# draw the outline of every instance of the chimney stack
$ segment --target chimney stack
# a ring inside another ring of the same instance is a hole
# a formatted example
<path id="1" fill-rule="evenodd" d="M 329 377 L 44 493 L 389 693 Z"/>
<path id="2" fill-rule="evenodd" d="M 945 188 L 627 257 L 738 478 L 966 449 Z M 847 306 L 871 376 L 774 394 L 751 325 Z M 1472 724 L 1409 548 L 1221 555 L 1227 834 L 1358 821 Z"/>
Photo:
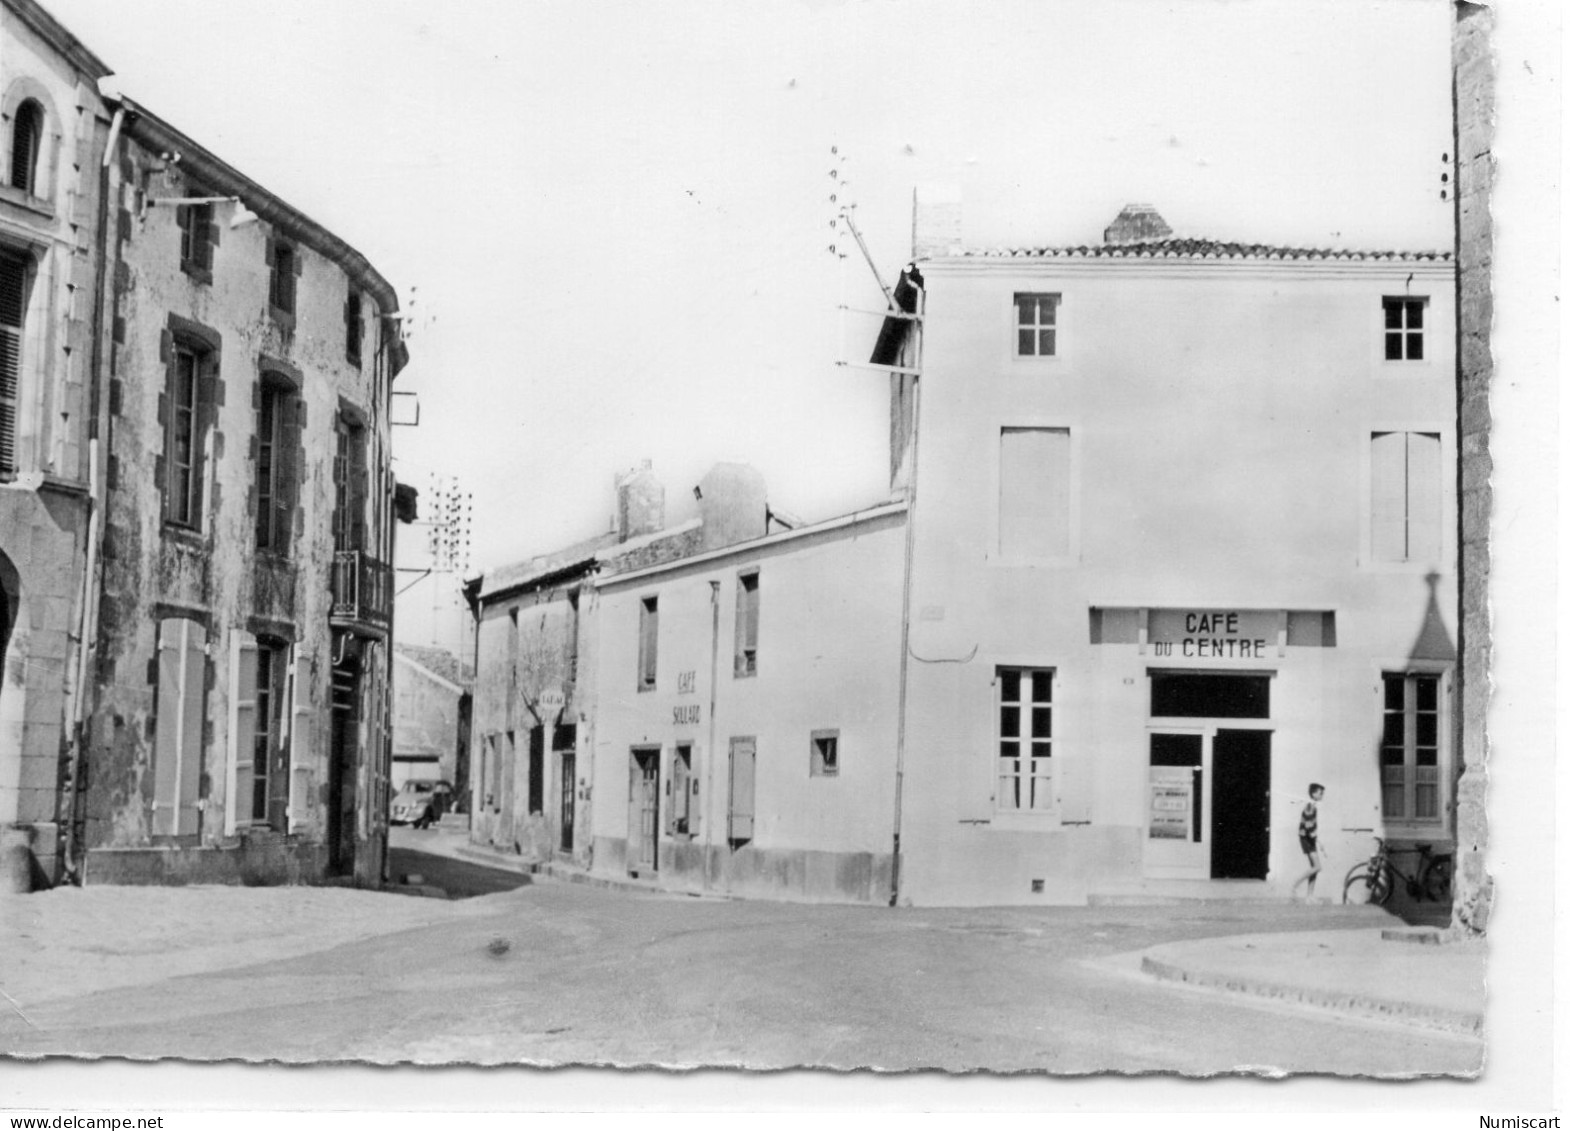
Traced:
<path id="1" fill-rule="evenodd" d="M 718 463 L 706 474 L 697 486 L 701 524 L 701 545 L 704 550 L 716 549 L 764 536 L 767 532 L 768 505 L 766 485 L 762 474 L 749 465 L 740 463 Z"/>
<path id="2" fill-rule="evenodd" d="M 962 254 L 962 202 L 959 187 L 952 185 L 925 185 L 917 187 L 914 194 L 912 250 L 912 257 L 917 260 Z"/>
<path id="3" fill-rule="evenodd" d="M 1146 241 L 1163 239 L 1172 236 L 1172 230 L 1152 205 L 1131 203 L 1125 205 L 1113 222 L 1104 232 L 1104 243 L 1111 244 Z"/>
<path id="4" fill-rule="evenodd" d="M 631 538 L 660 531 L 664 526 L 664 488 L 652 472 L 652 461 L 643 459 L 639 467 L 617 475 L 615 480 L 617 500 L 616 527 L 618 542 L 624 542 Z"/>

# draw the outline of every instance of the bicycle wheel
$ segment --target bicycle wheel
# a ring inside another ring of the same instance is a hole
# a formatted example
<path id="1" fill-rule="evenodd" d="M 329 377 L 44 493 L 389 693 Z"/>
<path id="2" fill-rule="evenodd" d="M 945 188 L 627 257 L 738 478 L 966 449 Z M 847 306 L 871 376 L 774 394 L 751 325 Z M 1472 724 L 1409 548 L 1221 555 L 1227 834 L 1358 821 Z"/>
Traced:
<path id="1" fill-rule="evenodd" d="M 1453 858 L 1448 856 L 1434 857 L 1423 872 L 1421 883 L 1424 899 L 1435 902 L 1448 902 L 1451 898 L 1453 871 Z"/>
<path id="2" fill-rule="evenodd" d="M 1366 862 L 1353 867 L 1346 877 L 1343 890 L 1343 902 L 1350 905 L 1368 904 L 1383 905 L 1390 898 L 1391 888 L 1388 875 L 1383 869 L 1372 870 Z"/>

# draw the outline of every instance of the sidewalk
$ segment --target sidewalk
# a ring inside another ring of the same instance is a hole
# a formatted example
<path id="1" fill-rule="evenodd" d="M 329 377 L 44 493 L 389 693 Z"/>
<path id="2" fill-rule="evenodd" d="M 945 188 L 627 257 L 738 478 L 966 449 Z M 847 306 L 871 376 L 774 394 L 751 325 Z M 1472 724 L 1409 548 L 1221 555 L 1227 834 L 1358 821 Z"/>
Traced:
<path id="1" fill-rule="evenodd" d="M 1487 949 L 1483 940 L 1446 940 L 1442 931 L 1403 927 L 1393 918 L 1389 927 L 1300 933 L 1243 935 L 1162 945 L 1140 953 L 1139 970 L 1159 979 L 1480 1038 L 1483 1032 Z"/>

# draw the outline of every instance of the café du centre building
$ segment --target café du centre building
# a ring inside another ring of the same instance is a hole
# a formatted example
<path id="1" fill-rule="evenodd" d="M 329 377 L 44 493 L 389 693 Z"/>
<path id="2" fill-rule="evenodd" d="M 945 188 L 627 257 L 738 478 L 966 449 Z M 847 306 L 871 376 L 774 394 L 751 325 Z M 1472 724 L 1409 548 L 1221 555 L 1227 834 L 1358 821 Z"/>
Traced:
<path id="1" fill-rule="evenodd" d="M 916 258 L 901 284 L 918 319 L 889 320 L 873 361 L 891 366 L 894 477 L 905 486 L 918 466 L 912 507 L 904 739 L 896 781 L 897 899 L 912 903 L 1076 902 L 1118 890 L 1249 884 L 1283 895 L 1306 867 L 1296 831 L 1311 781 L 1327 787 L 1318 822 L 1326 863 L 1317 894 L 1339 896 L 1340 877 L 1384 835 L 1397 846 L 1451 843 L 1457 646 L 1454 266 L 1449 252 L 1292 248 L 1176 238 L 1151 207 L 1126 207 L 1096 246 L 979 250 L 961 244 L 957 200 L 917 199 Z"/>

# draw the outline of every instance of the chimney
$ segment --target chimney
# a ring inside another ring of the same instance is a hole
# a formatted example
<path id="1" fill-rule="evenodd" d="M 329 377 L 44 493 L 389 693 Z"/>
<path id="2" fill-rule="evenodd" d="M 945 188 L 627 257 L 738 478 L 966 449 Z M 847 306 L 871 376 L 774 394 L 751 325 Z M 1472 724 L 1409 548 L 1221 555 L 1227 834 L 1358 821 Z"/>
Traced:
<path id="1" fill-rule="evenodd" d="M 963 250 L 962 235 L 962 202 L 959 187 L 951 185 L 925 185 L 916 187 L 914 195 L 912 253 L 914 259 L 934 258 L 961 254 Z"/>
<path id="2" fill-rule="evenodd" d="M 716 549 L 766 535 L 768 509 L 766 485 L 762 475 L 748 464 L 721 463 L 716 465 L 701 479 L 697 490 L 701 523 L 701 544 L 703 550 Z"/>
<path id="3" fill-rule="evenodd" d="M 650 460 L 643 460 L 638 468 L 618 474 L 615 481 L 617 498 L 616 527 L 618 542 L 624 542 L 631 538 L 660 531 L 664 526 L 664 487 L 652 473 Z"/>
<path id="4" fill-rule="evenodd" d="M 1172 230 L 1152 205 L 1132 203 L 1125 205 L 1114 221 L 1104 232 L 1104 242 L 1108 244 L 1135 242 L 1163 239 L 1172 235 Z"/>

